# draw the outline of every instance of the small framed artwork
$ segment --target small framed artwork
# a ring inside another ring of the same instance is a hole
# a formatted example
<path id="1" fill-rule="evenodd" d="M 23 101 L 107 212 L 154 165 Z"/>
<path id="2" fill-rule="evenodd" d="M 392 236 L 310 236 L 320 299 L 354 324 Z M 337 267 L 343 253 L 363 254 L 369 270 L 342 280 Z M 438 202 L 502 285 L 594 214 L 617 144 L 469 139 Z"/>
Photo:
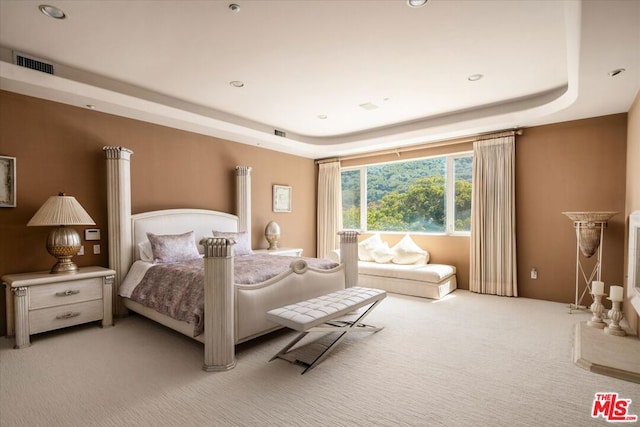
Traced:
<path id="1" fill-rule="evenodd" d="M 292 189 L 290 186 L 278 185 L 273 185 L 273 212 L 291 212 L 291 205 Z"/>
<path id="2" fill-rule="evenodd" d="M 14 157 L 0 156 L 0 207 L 16 207 L 16 158 Z"/>

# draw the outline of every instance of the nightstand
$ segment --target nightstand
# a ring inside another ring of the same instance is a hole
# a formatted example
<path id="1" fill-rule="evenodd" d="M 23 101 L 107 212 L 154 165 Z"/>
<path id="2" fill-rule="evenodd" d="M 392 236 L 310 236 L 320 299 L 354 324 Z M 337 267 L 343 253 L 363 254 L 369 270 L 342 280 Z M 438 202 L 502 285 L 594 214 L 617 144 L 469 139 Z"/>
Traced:
<path id="1" fill-rule="evenodd" d="M 296 257 L 301 257 L 303 252 L 303 248 L 279 248 L 274 250 L 262 249 L 256 249 L 252 252 L 259 253 L 263 253 L 273 255 L 283 256 Z"/>
<path id="2" fill-rule="evenodd" d="M 100 267 L 86 267 L 73 274 L 53 274 L 46 272 L 4 275 L 1 279 L 6 289 L 7 313 L 7 337 L 13 336 L 15 331 L 15 348 L 23 348 L 30 345 L 30 335 L 93 321 L 102 320 L 102 326 L 109 326 L 113 325 L 112 306 L 112 296 L 115 271 Z"/>

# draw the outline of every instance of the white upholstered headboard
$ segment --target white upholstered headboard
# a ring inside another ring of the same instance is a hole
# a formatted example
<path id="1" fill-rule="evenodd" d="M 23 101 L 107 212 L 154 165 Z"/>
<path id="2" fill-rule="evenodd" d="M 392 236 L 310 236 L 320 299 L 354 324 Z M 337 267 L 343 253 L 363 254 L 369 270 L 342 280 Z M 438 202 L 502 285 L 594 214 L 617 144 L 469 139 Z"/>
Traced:
<path id="1" fill-rule="evenodd" d="M 132 225 L 131 229 L 133 244 L 133 260 L 139 260 L 138 244 L 148 239 L 146 233 L 149 232 L 160 235 L 173 234 L 180 234 L 193 231 L 199 251 L 203 254 L 203 247 L 198 243 L 202 237 L 211 237 L 213 230 L 219 231 L 232 232 L 238 231 L 238 217 L 231 214 L 216 211 L 197 209 L 170 209 L 166 210 L 153 211 L 132 215 L 131 220 Z"/>

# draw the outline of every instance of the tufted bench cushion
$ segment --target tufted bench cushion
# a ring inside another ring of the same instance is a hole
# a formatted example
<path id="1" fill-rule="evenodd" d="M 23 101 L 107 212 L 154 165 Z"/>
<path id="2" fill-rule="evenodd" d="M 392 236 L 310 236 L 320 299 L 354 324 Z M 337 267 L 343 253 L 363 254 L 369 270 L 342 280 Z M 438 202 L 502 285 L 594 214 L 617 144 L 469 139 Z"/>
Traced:
<path id="1" fill-rule="evenodd" d="M 358 287 L 351 287 L 319 297 L 271 310 L 267 314 L 267 318 L 270 320 L 297 331 L 306 331 L 313 327 L 320 325 L 330 320 L 334 320 L 347 314 L 358 308 L 371 304 L 386 297 L 386 292 L 383 290 Z"/>

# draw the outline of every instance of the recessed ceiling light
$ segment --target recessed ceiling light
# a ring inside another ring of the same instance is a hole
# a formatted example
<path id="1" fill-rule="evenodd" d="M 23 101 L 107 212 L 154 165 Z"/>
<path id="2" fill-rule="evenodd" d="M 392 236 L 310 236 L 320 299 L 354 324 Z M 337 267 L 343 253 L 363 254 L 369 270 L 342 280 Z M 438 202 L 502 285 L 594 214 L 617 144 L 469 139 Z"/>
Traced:
<path id="1" fill-rule="evenodd" d="M 240 6 L 237 4 L 229 4 L 229 9 L 234 12 L 237 13 L 240 11 Z"/>
<path id="2" fill-rule="evenodd" d="M 324 114 L 321 114 L 316 117 L 319 119 L 323 119 L 321 120 L 327 119 L 328 116 Z"/>
<path id="3" fill-rule="evenodd" d="M 41 12 L 47 16 L 56 19 L 65 19 L 66 17 L 65 13 L 60 9 L 56 7 L 48 5 L 39 5 L 38 7 Z"/>
<path id="4" fill-rule="evenodd" d="M 231 81 L 229 84 L 234 87 L 239 88 L 240 88 L 244 87 L 244 83 L 241 81 Z"/>
<path id="5" fill-rule="evenodd" d="M 481 74 L 472 74 L 474 75 L 470 75 L 468 78 L 469 81 L 477 81 L 483 78 L 483 75 Z"/>
<path id="6" fill-rule="evenodd" d="M 85 106 L 89 109 L 95 110 L 96 108 L 96 106 L 92 104 L 86 104 Z"/>
<path id="7" fill-rule="evenodd" d="M 626 71 L 624 68 L 619 68 L 621 69 L 615 69 L 608 73 L 610 75 L 608 76 L 614 77 Z"/>
<path id="8" fill-rule="evenodd" d="M 374 110 L 379 108 L 379 106 L 370 102 L 365 102 L 367 103 L 360 104 L 359 106 L 364 109 L 367 110 Z"/>
<path id="9" fill-rule="evenodd" d="M 418 8 L 424 6 L 427 2 L 427 0 L 407 0 L 407 5 L 410 7 L 414 8 Z"/>

